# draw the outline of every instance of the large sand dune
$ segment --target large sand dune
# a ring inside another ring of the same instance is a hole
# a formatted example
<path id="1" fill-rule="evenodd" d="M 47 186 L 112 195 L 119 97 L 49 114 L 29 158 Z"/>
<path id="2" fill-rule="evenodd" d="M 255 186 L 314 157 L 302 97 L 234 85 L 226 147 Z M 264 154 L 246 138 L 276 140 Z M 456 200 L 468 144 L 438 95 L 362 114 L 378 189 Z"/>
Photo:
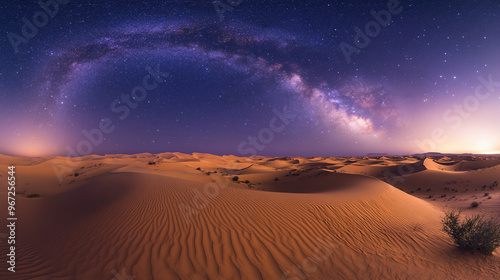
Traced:
<path id="1" fill-rule="evenodd" d="M 219 156 L 200 154 L 163 153 L 158 154 L 87 156 L 73 166 L 64 158 L 28 158 L 0 157 L 0 180 L 6 181 L 7 164 L 17 164 L 17 189 L 25 194 L 17 194 L 17 273 L 8 272 L 5 256 L 0 265 L 0 279 L 134 279 L 221 279 L 498 279 L 500 272 L 500 257 L 497 251 L 491 256 L 461 252 L 441 230 L 440 220 L 446 207 L 458 207 L 467 212 L 482 211 L 493 217 L 500 209 L 498 188 L 491 184 L 500 177 L 499 161 L 495 159 L 468 160 L 452 159 L 443 161 L 413 157 L 339 158 L 283 158 Z M 485 184 L 492 199 L 484 198 L 480 207 L 473 210 L 466 208 L 472 199 L 466 201 L 425 198 L 430 192 L 436 197 L 455 188 L 464 196 L 481 195 Z M 61 183 L 53 169 L 66 166 Z M 2 239 L 0 250 L 7 252 L 7 243 Z M 412 172 L 401 172 L 400 166 L 411 167 Z M 28 198 L 24 195 L 39 193 L 41 198 Z M 6 201 L 6 190 L 2 188 L 0 199 Z M 7 209 L 0 211 L 5 222 Z M 433 191 L 425 192 L 431 184 Z"/>

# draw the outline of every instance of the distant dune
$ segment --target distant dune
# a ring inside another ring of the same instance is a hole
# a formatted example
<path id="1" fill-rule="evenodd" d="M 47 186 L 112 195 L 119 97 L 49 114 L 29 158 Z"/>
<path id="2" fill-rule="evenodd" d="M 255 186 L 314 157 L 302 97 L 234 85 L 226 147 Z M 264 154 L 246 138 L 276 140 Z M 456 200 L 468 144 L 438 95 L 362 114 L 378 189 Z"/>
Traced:
<path id="1" fill-rule="evenodd" d="M 500 274 L 499 249 L 491 256 L 461 252 L 441 229 L 443 210 L 457 208 L 467 213 L 479 213 L 498 218 L 500 209 L 500 196 L 498 184 L 500 180 L 500 158 L 484 156 L 453 156 L 427 157 L 423 156 L 319 157 L 244 157 L 201 154 L 164 153 L 155 155 L 147 154 L 92 156 L 70 160 L 61 157 L 23 158 L 0 156 L 0 180 L 6 181 L 8 165 L 15 164 L 17 172 L 17 273 L 8 272 L 4 254 L 0 267 L 0 279 L 291 279 L 497 279 Z M 0 200 L 7 201 L 6 188 L 1 189 Z M 1 239 L 0 250 L 6 253 L 8 244 Z M 479 208 L 469 208 L 472 201 L 480 202 Z M 5 222 L 7 211 L 3 208 L 0 216 Z M 35 198 L 27 198 L 31 194 L 40 194 Z"/>

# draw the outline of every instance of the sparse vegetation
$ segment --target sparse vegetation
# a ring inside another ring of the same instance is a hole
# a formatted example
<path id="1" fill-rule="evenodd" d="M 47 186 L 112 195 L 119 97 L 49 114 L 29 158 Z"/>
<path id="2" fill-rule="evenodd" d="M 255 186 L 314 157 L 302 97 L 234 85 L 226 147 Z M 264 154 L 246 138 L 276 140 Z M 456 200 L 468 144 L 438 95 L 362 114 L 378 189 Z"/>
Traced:
<path id="1" fill-rule="evenodd" d="M 199 171 L 202 169 L 199 167 L 197 168 L 195 169 Z"/>
<path id="2" fill-rule="evenodd" d="M 75 171 L 74 174 L 75 177 L 79 176 L 81 174 Z"/>
<path id="3" fill-rule="evenodd" d="M 453 238 L 455 244 L 457 244 L 460 248 L 471 251 L 478 251 L 487 254 L 491 254 L 496 248 L 500 247 L 500 224 L 492 219 L 487 219 L 480 215 L 477 215 L 465 218 L 463 222 L 460 221 L 460 212 L 454 211 L 446 213 L 442 221 L 443 225 L 443 230 Z"/>
<path id="4" fill-rule="evenodd" d="M 484 196 L 488 196 L 489 194 L 490 193 L 485 193 Z"/>
<path id="5" fill-rule="evenodd" d="M 231 179 L 234 181 L 238 181 L 239 179 L 239 177 L 237 176 L 235 176 Z"/>
<path id="6" fill-rule="evenodd" d="M 155 165 L 158 163 L 154 161 L 150 161 L 149 160 L 148 165 Z"/>
<path id="7" fill-rule="evenodd" d="M 249 184 L 250 184 L 250 181 L 249 180 L 245 180 L 244 183 Z"/>
<path id="8" fill-rule="evenodd" d="M 25 197 L 29 198 L 35 198 L 40 197 L 40 195 L 35 193 L 36 194 L 30 194 Z"/>
<path id="9" fill-rule="evenodd" d="M 479 206 L 479 203 L 475 201 L 471 203 L 471 207 L 473 207 L 474 208 Z"/>

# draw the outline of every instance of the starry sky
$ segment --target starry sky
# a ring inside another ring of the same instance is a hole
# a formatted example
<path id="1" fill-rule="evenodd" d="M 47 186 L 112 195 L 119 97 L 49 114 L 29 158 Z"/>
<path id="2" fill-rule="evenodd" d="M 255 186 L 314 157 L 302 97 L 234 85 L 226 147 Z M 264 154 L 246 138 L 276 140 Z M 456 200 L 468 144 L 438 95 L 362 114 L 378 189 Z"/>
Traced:
<path id="1" fill-rule="evenodd" d="M 202 152 L 215 154 L 289 156 L 338 156 L 374 153 L 403 154 L 430 152 L 459 153 L 500 153 L 500 32 L 500 3 L 496 1 L 294 1 L 137 1 L 112 1 L 44 0 L 45 5 L 32 1 L 4 0 L 0 5 L 2 33 L 0 41 L 0 153 L 25 156 L 109 154 L 121 153 Z"/>

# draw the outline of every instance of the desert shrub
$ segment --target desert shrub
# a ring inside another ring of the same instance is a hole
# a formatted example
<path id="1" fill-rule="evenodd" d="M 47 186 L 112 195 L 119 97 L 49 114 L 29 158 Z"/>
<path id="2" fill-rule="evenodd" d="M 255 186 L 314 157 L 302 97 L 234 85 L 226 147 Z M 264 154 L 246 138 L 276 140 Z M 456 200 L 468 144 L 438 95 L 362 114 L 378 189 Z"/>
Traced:
<path id="1" fill-rule="evenodd" d="M 239 177 L 237 176 L 235 176 L 231 179 L 234 181 L 238 181 L 239 179 Z"/>
<path id="2" fill-rule="evenodd" d="M 500 224 L 492 219 L 487 219 L 480 215 L 470 216 L 460 221 L 460 212 L 452 211 L 447 213 L 446 214 L 442 221 L 443 225 L 443 231 L 449 234 L 458 246 L 463 249 L 471 251 L 478 251 L 487 254 L 491 254 L 496 248 L 500 247 Z"/>
<path id="3" fill-rule="evenodd" d="M 148 165 L 156 165 L 156 162 L 154 161 L 150 161 L 149 160 Z"/>
<path id="4" fill-rule="evenodd" d="M 249 180 L 245 180 L 244 183 L 249 184 L 251 182 Z"/>
<path id="5" fill-rule="evenodd" d="M 199 171 L 202 169 L 199 167 L 197 168 L 195 169 Z"/>
<path id="6" fill-rule="evenodd" d="M 489 194 L 490 193 L 485 193 L 484 196 L 488 196 Z"/>
<path id="7" fill-rule="evenodd" d="M 40 197 L 40 195 L 39 194 L 30 194 L 25 197 L 32 198 Z"/>
<path id="8" fill-rule="evenodd" d="M 471 203 L 471 207 L 475 207 L 474 208 L 479 206 L 479 203 L 475 201 Z"/>

